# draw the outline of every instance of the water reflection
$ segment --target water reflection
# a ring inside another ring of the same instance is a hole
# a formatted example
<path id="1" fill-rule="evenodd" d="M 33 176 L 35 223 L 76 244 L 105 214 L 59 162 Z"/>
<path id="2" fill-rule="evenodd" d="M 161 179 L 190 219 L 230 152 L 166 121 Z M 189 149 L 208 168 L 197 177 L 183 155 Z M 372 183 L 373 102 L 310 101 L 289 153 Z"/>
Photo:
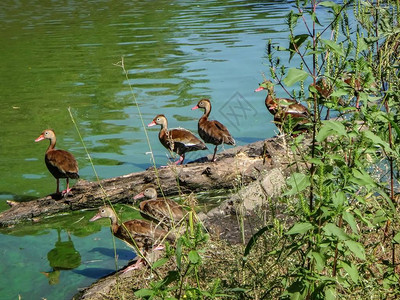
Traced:
<path id="1" fill-rule="evenodd" d="M 93 258 L 93 254 L 100 255 L 103 257 L 107 257 L 111 259 L 119 261 L 121 266 L 126 264 L 124 262 L 132 261 L 137 255 L 130 249 L 124 249 L 118 248 L 114 250 L 113 248 L 96 247 L 87 252 Z M 74 273 L 90 278 L 97 279 L 113 273 L 117 270 L 109 268 L 93 267 L 88 267 L 88 266 L 83 269 L 77 269 L 73 270 Z M 104 259 L 97 263 L 103 264 Z M 85 263 L 88 265 L 92 262 L 90 261 Z"/>
<path id="2" fill-rule="evenodd" d="M 48 278 L 50 285 L 57 284 L 59 283 L 60 272 L 63 270 L 71 270 L 76 268 L 80 266 L 81 262 L 81 257 L 80 253 L 76 250 L 71 238 L 70 232 L 66 232 L 68 237 L 68 241 L 61 241 L 61 230 L 59 227 L 57 230 L 58 238 L 53 249 L 50 250 L 47 254 L 47 258 L 52 271 L 46 272 L 40 272 Z"/>
<path id="3" fill-rule="evenodd" d="M 88 252 L 91 253 L 99 253 L 102 255 L 114 258 L 116 256 L 120 259 L 124 260 L 128 260 L 132 259 L 136 257 L 136 254 L 131 250 L 120 249 L 116 249 L 116 251 L 113 250 L 115 249 L 100 247 L 95 247 Z"/>

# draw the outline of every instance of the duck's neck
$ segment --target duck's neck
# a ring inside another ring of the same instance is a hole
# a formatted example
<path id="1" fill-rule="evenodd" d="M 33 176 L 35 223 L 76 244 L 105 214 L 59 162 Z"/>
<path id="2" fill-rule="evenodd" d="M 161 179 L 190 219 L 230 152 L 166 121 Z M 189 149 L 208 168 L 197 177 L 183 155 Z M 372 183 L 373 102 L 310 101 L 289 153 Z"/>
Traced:
<path id="1" fill-rule="evenodd" d="M 111 226 L 112 232 L 115 234 L 118 230 L 120 226 L 118 225 L 118 221 L 116 216 L 115 215 L 111 215 L 113 216 L 110 216 Z"/>
<path id="2" fill-rule="evenodd" d="M 273 88 L 269 89 L 266 91 L 268 92 L 267 96 L 265 100 L 265 104 L 268 106 L 275 104 L 275 102 L 276 96 Z"/>
<path id="3" fill-rule="evenodd" d="M 165 120 L 164 119 L 160 125 L 161 126 L 161 130 L 165 130 L 165 131 L 169 130 L 167 129 L 168 127 L 168 123 L 166 119 Z"/>
<path id="4" fill-rule="evenodd" d="M 169 135 L 168 128 L 168 122 L 165 118 L 160 125 L 161 127 L 159 134 L 159 138 L 161 138 L 161 136 L 166 135 L 168 136 Z"/>
<path id="5" fill-rule="evenodd" d="M 161 128 L 160 127 L 159 138 L 161 139 L 163 135 L 168 135 L 167 122 L 162 122 L 164 123 L 160 124 Z"/>
<path id="6" fill-rule="evenodd" d="M 54 149 L 56 144 L 56 137 L 52 137 L 54 138 L 49 139 L 50 143 L 48 148 L 46 152 L 48 152 Z"/>
<path id="7" fill-rule="evenodd" d="M 202 117 L 203 118 L 208 119 L 209 116 L 211 111 L 211 108 L 208 104 L 205 108 L 204 106 L 204 113 Z"/>

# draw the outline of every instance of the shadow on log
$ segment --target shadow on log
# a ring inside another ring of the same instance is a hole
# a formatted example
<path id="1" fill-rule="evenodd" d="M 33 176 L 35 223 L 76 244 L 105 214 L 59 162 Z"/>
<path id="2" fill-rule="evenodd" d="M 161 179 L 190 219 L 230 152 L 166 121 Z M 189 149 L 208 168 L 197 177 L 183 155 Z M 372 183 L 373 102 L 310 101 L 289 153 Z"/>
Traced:
<path id="1" fill-rule="evenodd" d="M 90 182 L 83 180 L 79 180 L 69 195 L 58 200 L 52 195 L 27 202 L 9 202 L 11 208 L 0 214 L 0 226 L 4 227 L 57 213 L 90 208 L 96 208 L 104 204 L 104 198 L 114 203 L 125 203 L 130 202 L 133 195 L 139 192 L 144 184 L 152 183 L 157 185 L 157 173 L 161 187 L 166 196 L 175 195 L 182 193 L 197 192 L 208 190 L 225 188 L 230 189 L 240 184 L 245 185 L 257 179 L 261 173 L 279 167 L 284 169 L 288 161 L 288 151 L 282 138 L 272 138 L 265 141 L 261 141 L 229 149 L 217 155 L 217 162 L 201 162 L 197 161 L 181 166 L 172 165 L 166 168 L 155 169 L 151 167 L 148 170 L 103 180 L 99 182 Z"/>

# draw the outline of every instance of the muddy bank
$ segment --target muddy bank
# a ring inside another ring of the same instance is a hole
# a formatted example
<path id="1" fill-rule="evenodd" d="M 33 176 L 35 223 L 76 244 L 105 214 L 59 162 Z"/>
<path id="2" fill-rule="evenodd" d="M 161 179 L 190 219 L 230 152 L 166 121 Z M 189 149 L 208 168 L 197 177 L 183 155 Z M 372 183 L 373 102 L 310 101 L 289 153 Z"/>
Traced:
<path id="1" fill-rule="evenodd" d="M 284 208 L 274 201 L 285 186 L 286 177 L 296 168 L 301 166 L 293 164 L 296 155 L 288 150 L 284 140 L 276 138 L 253 144 L 254 151 L 252 156 L 240 151 L 235 152 L 236 148 L 227 150 L 235 156 L 244 156 L 241 161 L 250 168 L 246 170 L 252 170 L 254 179 L 250 182 L 236 183 L 236 188 L 228 198 L 216 208 L 198 214 L 211 236 L 210 246 L 215 249 L 211 252 L 225 251 L 224 255 L 235 251 L 248 241 L 250 237 L 266 224 L 272 217 L 272 213 L 277 218 L 282 213 Z M 132 282 L 130 286 L 136 286 L 137 289 L 147 287 L 151 281 L 145 276 L 149 276 L 149 269 L 145 270 L 136 270 L 131 273 L 125 274 L 117 272 L 99 280 L 76 295 L 74 299 L 113 299 L 113 294 L 117 285 Z M 230 248 L 222 250 L 213 245 L 220 245 L 224 248 Z M 140 282 L 133 278 L 143 278 Z M 267 155 L 263 155 L 264 151 Z"/>

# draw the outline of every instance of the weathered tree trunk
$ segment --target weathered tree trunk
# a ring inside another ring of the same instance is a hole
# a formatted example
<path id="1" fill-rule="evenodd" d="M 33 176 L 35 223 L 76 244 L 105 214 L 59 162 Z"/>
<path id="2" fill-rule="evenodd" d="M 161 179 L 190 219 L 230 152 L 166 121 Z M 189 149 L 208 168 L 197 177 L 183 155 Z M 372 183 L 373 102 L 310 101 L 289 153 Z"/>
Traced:
<path id="1" fill-rule="evenodd" d="M 133 195 L 139 192 L 144 184 L 152 183 L 160 186 L 166 196 L 190 192 L 198 192 L 207 190 L 225 188 L 230 189 L 239 184 L 245 185 L 255 180 L 261 172 L 269 170 L 277 166 L 281 167 L 287 163 L 288 153 L 283 141 L 277 138 L 256 142 L 248 145 L 232 148 L 219 154 L 216 162 L 196 162 L 181 166 L 174 165 L 156 170 L 149 168 L 148 170 L 103 180 L 99 182 L 90 182 L 83 180 L 78 181 L 68 196 L 57 200 L 54 194 L 40 199 L 22 203 L 10 202 L 11 208 L 0 214 L 0 226 L 7 226 L 24 221 L 32 220 L 38 217 L 62 212 L 87 208 L 93 208 L 103 205 L 105 198 L 113 203 L 125 203 L 131 201 Z"/>

